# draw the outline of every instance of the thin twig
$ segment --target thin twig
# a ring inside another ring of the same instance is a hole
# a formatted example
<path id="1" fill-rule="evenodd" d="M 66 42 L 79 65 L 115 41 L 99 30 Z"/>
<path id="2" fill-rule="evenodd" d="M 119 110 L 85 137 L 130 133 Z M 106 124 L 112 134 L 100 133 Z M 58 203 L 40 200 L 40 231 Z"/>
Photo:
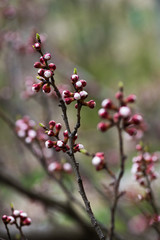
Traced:
<path id="1" fill-rule="evenodd" d="M 125 165 L 125 160 L 126 158 L 124 154 L 123 143 L 122 133 L 122 129 L 119 121 L 119 124 L 117 126 L 119 141 L 120 160 L 120 172 L 116 181 L 115 180 L 114 191 L 114 199 L 113 204 L 111 208 L 111 224 L 109 240 L 112 240 L 114 238 L 115 222 L 115 216 L 117 208 L 118 201 L 120 197 L 119 193 L 119 189 L 120 183 L 124 173 Z"/>

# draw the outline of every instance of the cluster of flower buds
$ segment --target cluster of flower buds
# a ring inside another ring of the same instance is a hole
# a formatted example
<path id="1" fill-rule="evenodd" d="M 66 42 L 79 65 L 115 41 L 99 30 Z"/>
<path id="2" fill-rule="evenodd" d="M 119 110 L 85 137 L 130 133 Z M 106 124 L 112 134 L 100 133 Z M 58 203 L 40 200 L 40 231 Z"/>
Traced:
<path id="1" fill-rule="evenodd" d="M 16 224 L 18 219 L 20 226 L 26 226 L 31 224 L 31 218 L 30 218 L 26 215 L 28 214 L 24 212 L 21 210 L 13 210 L 12 215 L 10 216 L 4 215 L 2 216 L 2 220 L 4 224 Z"/>
<path id="2" fill-rule="evenodd" d="M 50 148 L 54 147 L 54 148 L 57 152 L 61 151 L 65 152 L 69 150 L 70 148 L 68 144 L 67 143 L 69 139 L 69 135 L 67 130 L 66 129 L 63 133 L 63 140 L 60 140 L 59 137 L 60 129 L 61 131 L 62 127 L 61 123 L 57 123 L 53 120 L 52 119 L 49 123 L 49 129 L 48 129 L 41 123 L 40 122 L 40 126 L 44 128 L 45 132 L 49 137 L 53 137 L 55 140 L 48 140 L 45 142 L 45 146 L 48 148 Z M 81 144 L 76 144 L 75 142 L 78 136 L 76 134 L 73 139 L 74 146 L 73 148 L 74 152 L 77 152 L 84 148 L 85 147 Z"/>
<path id="3" fill-rule="evenodd" d="M 136 180 L 141 186 L 146 187 L 148 186 L 148 181 L 150 182 L 156 179 L 157 178 L 157 174 L 154 167 L 155 164 L 159 159 L 158 155 L 156 153 L 150 154 L 148 151 L 144 150 L 146 149 L 139 144 L 136 147 L 137 152 L 138 150 L 138 155 L 133 158 L 133 163 L 131 172 L 134 174 Z"/>
<path id="4" fill-rule="evenodd" d="M 29 116 L 25 116 L 22 118 L 17 120 L 15 124 L 15 127 L 17 134 L 20 138 L 24 138 L 26 143 L 30 144 L 37 136 L 37 133 L 35 129 L 34 129 L 36 124 L 35 123 L 33 120 L 31 120 Z"/>
<path id="5" fill-rule="evenodd" d="M 83 90 L 84 88 L 87 84 L 85 80 L 79 80 L 79 76 L 77 75 L 77 71 L 75 68 L 74 71 L 71 77 L 71 81 L 74 87 L 75 91 L 73 92 L 71 92 L 68 90 L 63 91 L 63 93 L 62 95 L 66 104 L 68 105 L 74 101 L 77 101 L 82 104 L 80 105 L 88 106 L 90 108 L 94 108 L 96 105 L 95 101 L 91 100 L 87 102 L 84 100 L 88 97 L 88 93 L 84 90 Z M 76 103 L 75 106 L 76 109 L 78 107 L 78 103 Z"/>
<path id="6" fill-rule="evenodd" d="M 105 132 L 105 131 L 121 122 L 122 122 L 122 126 L 125 132 L 129 134 L 130 136 L 134 136 L 136 135 L 138 130 L 139 130 L 143 131 L 144 125 L 143 117 L 139 114 L 135 114 L 133 115 L 131 110 L 128 106 L 129 103 L 134 103 L 136 99 L 136 96 L 132 94 L 125 98 L 124 99 L 123 91 L 123 87 L 121 86 L 119 90 L 116 94 L 115 96 L 119 103 L 118 105 L 114 104 L 111 99 L 104 99 L 101 104 L 102 108 L 98 111 L 98 115 L 103 119 L 108 121 L 104 121 L 100 122 L 97 127 L 99 131 Z"/>
<path id="7" fill-rule="evenodd" d="M 51 163 L 50 163 L 48 167 L 48 171 L 51 173 L 55 172 L 59 172 L 70 173 L 68 174 L 72 173 L 72 168 L 71 164 L 66 162 L 67 163 L 60 163 L 56 161 Z"/>
<path id="8" fill-rule="evenodd" d="M 97 152 L 94 156 L 92 160 L 92 163 L 95 167 L 97 171 L 101 170 L 101 169 L 105 168 L 104 153 L 102 152 Z"/>
<path id="9" fill-rule="evenodd" d="M 41 81 L 40 83 L 34 83 L 32 86 L 32 90 L 35 92 L 39 92 L 42 87 L 43 92 L 48 93 L 52 92 L 51 91 L 51 87 L 50 86 L 51 84 L 49 80 L 54 74 L 54 72 L 56 69 L 56 65 L 53 63 L 48 63 L 48 62 L 51 58 L 51 54 L 49 53 L 45 53 L 42 57 L 41 55 L 39 62 L 35 62 L 34 65 L 34 67 L 38 69 L 38 74 L 37 79 Z M 39 34 L 36 35 L 37 41 L 33 46 L 42 56 L 41 47 L 41 42 Z"/>

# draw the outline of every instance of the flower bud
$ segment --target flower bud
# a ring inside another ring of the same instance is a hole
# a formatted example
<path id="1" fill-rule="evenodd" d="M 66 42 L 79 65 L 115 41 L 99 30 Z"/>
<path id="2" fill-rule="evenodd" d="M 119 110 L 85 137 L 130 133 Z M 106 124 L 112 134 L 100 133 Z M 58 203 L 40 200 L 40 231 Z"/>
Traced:
<path id="1" fill-rule="evenodd" d="M 41 56 L 40 58 L 40 62 L 43 64 L 45 64 L 44 58 Z"/>
<path id="2" fill-rule="evenodd" d="M 118 121 L 119 121 L 120 117 L 119 113 L 116 113 L 113 115 L 113 119 L 116 124 Z"/>
<path id="3" fill-rule="evenodd" d="M 61 123 L 57 123 L 55 126 L 56 130 L 60 131 L 62 127 Z"/>
<path id="4" fill-rule="evenodd" d="M 104 119 L 108 118 L 108 111 L 107 113 L 106 109 L 102 108 L 98 111 L 98 115 L 102 118 L 106 118 Z"/>
<path id="5" fill-rule="evenodd" d="M 103 132 L 105 132 L 111 125 L 109 123 L 101 122 L 99 123 L 98 124 L 97 129 Z"/>
<path id="6" fill-rule="evenodd" d="M 51 59 L 51 54 L 49 53 L 45 53 L 47 54 L 44 54 L 43 58 L 47 61 Z"/>
<path id="7" fill-rule="evenodd" d="M 35 62 L 34 64 L 34 68 L 42 68 L 42 64 L 39 62 Z"/>
<path id="8" fill-rule="evenodd" d="M 55 69 L 56 71 L 56 65 L 54 63 L 50 63 L 49 66 L 50 70 L 54 71 Z"/>
<path id="9" fill-rule="evenodd" d="M 87 102 L 88 107 L 92 109 L 96 106 L 96 102 L 93 100 L 89 100 L 91 101 Z"/>
<path id="10" fill-rule="evenodd" d="M 51 140 L 47 140 L 45 143 L 46 148 L 52 148 L 54 144 L 53 143 Z"/>
<path id="11" fill-rule="evenodd" d="M 77 81 L 75 84 L 76 89 L 77 88 L 81 88 L 82 86 L 82 85 L 81 81 Z"/>
<path id="12" fill-rule="evenodd" d="M 49 123 L 49 127 L 52 131 L 55 125 L 56 124 L 54 120 L 51 120 Z"/>
<path id="13" fill-rule="evenodd" d="M 13 213 L 14 218 L 15 217 L 19 217 L 20 215 L 20 211 L 18 210 L 14 210 Z"/>
<path id="14" fill-rule="evenodd" d="M 49 130 L 47 134 L 49 134 L 47 135 L 51 137 L 55 135 L 54 134 L 53 130 Z"/>
<path id="15" fill-rule="evenodd" d="M 126 118 L 130 117 L 131 113 L 131 111 L 129 107 L 123 106 L 121 108 L 120 106 L 119 112 L 120 116 L 124 118 Z"/>
<path id="16" fill-rule="evenodd" d="M 123 93 L 119 91 L 119 93 L 118 91 L 115 95 L 116 99 L 121 100 L 123 97 Z"/>
<path id="17" fill-rule="evenodd" d="M 141 115 L 137 114 L 136 114 L 132 117 L 131 121 L 135 124 L 138 125 L 139 124 L 143 121 L 143 117 Z"/>
<path id="18" fill-rule="evenodd" d="M 65 98 L 74 96 L 72 95 L 74 94 L 69 91 L 69 90 L 65 90 L 62 92 L 62 96 Z"/>
<path id="19" fill-rule="evenodd" d="M 27 213 L 23 212 L 20 212 L 20 218 L 22 219 L 26 219 L 27 217 Z"/>
<path id="20" fill-rule="evenodd" d="M 101 106 L 103 106 L 101 107 L 108 109 L 106 108 L 111 109 L 112 107 L 112 101 L 109 99 L 104 99 L 102 102 Z"/>
<path id="21" fill-rule="evenodd" d="M 56 162 L 51 162 L 53 163 L 49 164 L 48 169 L 49 172 L 60 171 L 62 170 L 62 167 L 60 163 Z"/>
<path id="22" fill-rule="evenodd" d="M 16 223 L 15 222 L 15 218 L 12 216 L 8 216 L 9 225 L 10 224 Z"/>
<path id="23" fill-rule="evenodd" d="M 58 139 L 57 143 L 56 143 L 59 148 L 62 148 L 64 145 L 63 141 L 59 140 Z"/>
<path id="24" fill-rule="evenodd" d="M 6 224 L 10 221 L 8 221 L 8 216 L 7 215 L 3 215 L 2 217 L 2 221 Z"/>
<path id="25" fill-rule="evenodd" d="M 81 82 L 83 87 L 85 87 L 87 84 L 88 83 L 84 80 L 80 80 L 80 82 Z"/>
<path id="26" fill-rule="evenodd" d="M 124 130 L 130 135 L 131 136 L 132 136 L 136 135 L 137 131 L 135 128 L 129 128 Z"/>
<path id="27" fill-rule="evenodd" d="M 39 92 L 39 91 L 41 88 L 41 83 L 36 84 L 36 83 L 32 85 L 32 91 L 35 92 Z"/>
<path id="28" fill-rule="evenodd" d="M 73 83 L 76 83 L 78 81 L 79 77 L 77 74 L 72 74 L 71 79 Z"/>
<path id="29" fill-rule="evenodd" d="M 48 79 L 49 78 L 52 76 L 52 72 L 50 70 L 46 70 L 44 73 L 44 77 Z"/>
<path id="30" fill-rule="evenodd" d="M 44 84 L 42 88 L 43 92 L 46 93 L 50 93 L 51 89 L 50 85 L 48 84 Z"/>
<path id="31" fill-rule="evenodd" d="M 132 94 L 128 96 L 125 100 L 126 103 L 134 103 L 135 102 L 137 97 L 135 96 L 137 95 Z"/>
<path id="32" fill-rule="evenodd" d="M 39 69 L 38 71 L 38 75 L 42 77 L 44 77 L 44 71 L 46 70 L 42 69 Z"/>
<path id="33" fill-rule="evenodd" d="M 23 226 L 27 226 L 31 224 L 32 220 L 31 222 L 31 218 L 28 218 L 27 216 L 27 218 L 21 221 L 21 225 Z"/>
<path id="34" fill-rule="evenodd" d="M 74 95 L 74 99 L 76 100 L 80 100 L 81 98 L 80 94 L 76 92 Z"/>
<path id="35" fill-rule="evenodd" d="M 36 50 L 41 50 L 41 44 L 39 43 L 35 43 L 34 46 Z"/>
<path id="36" fill-rule="evenodd" d="M 73 99 L 75 98 L 66 98 L 64 99 L 66 104 L 68 105 L 75 100 Z"/>
<path id="37" fill-rule="evenodd" d="M 73 172 L 72 171 L 72 167 L 70 163 L 65 163 L 64 162 L 63 167 L 64 172 L 69 173 Z"/>
<path id="38" fill-rule="evenodd" d="M 83 90 L 84 91 L 79 92 L 79 93 L 81 97 L 81 99 L 83 99 L 87 98 L 88 94 L 87 92 Z"/>

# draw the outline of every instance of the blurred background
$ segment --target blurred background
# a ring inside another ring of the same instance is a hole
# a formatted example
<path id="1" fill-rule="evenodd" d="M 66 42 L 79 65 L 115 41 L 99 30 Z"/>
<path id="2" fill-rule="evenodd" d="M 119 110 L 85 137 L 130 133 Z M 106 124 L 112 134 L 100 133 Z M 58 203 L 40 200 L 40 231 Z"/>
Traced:
<path id="1" fill-rule="evenodd" d="M 13 122 L 27 114 L 35 123 L 35 129 L 40 121 L 46 123 L 52 119 L 62 123 L 61 113 L 58 107 L 56 98 L 42 94 L 32 95 L 31 86 L 36 78 L 36 70 L 33 66 L 34 62 L 39 60 L 38 54 L 33 50 L 32 46 L 35 41 L 35 33 L 38 32 L 41 36 L 45 52 L 50 52 L 53 60 L 57 67 L 55 77 L 57 85 L 63 89 L 65 84 L 69 88 L 71 74 L 75 66 L 81 79 L 87 80 L 88 99 L 94 99 L 97 104 L 94 110 L 86 108 L 82 109 L 82 125 L 79 134 L 78 142 L 82 143 L 89 152 L 94 153 L 100 151 L 105 151 L 109 165 L 115 173 L 118 168 L 118 150 L 117 133 L 113 130 L 103 134 L 95 130 L 99 119 L 97 112 L 101 105 L 101 101 L 105 98 L 113 98 L 118 88 L 118 83 L 123 81 L 126 96 L 132 93 L 137 95 L 137 101 L 133 108 L 137 112 L 142 114 L 146 122 L 146 130 L 143 139 L 151 151 L 159 151 L 160 127 L 159 115 L 160 111 L 159 103 L 160 97 L 160 50 L 159 46 L 160 38 L 160 17 L 159 13 L 160 7 L 160 0 L 69 0 L 48 0 L 44 1 L 38 0 L 11 0 L 0 0 L 0 109 L 1 113 L 0 126 L 0 163 L 1 173 L 5 168 L 7 177 L 11 176 L 16 177 L 27 190 L 34 190 L 54 198 L 60 202 L 66 198 L 58 183 L 49 179 L 44 170 L 25 144 L 21 143 L 9 126 L 9 122 L 1 116 L 4 114 Z M 26 230 L 29 235 L 28 239 L 38 239 L 37 231 L 53 236 L 52 231 L 62 227 L 66 227 L 76 225 L 76 231 L 71 233 L 71 237 L 79 235 L 79 239 L 85 239 L 74 219 L 40 203 L 34 199 L 30 199 L 6 185 L 6 180 L 1 179 L 0 186 L 0 215 L 9 214 L 10 202 L 14 202 L 15 208 L 24 209 L 32 219 L 33 225 Z M 119 214 L 117 214 L 117 231 L 131 239 L 157 239 L 153 229 L 146 230 L 145 222 L 141 213 L 143 208 L 150 212 L 146 205 L 136 206 L 134 196 L 143 191 L 135 182 L 130 172 L 132 164 L 132 158 L 135 154 L 135 140 L 125 138 L 125 150 L 128 157 L 126 164 L 126 171 L 121 187 L 129 192 L 120 203 Z M 87 192 L 90 200 L 94 199 L 92 205 L 96 216 L 104 225 L 110 224 L 109 209 L 111 195 L 108 185 L 111 181 L 110 177 L 105 172 L 96 172 L 91 163 L 91 159 L 77 153 L 77 158 L 81 165 Z M 74 174 L 58 175 L 54 177 L 63 181 L 65 185 L 80 202 L 80 199 L 74 179 Z M 75 123 L 75 110 L 72 104 L 68 108 L 69 117 L 72 128 Z M 48 152 L 47 161 L 52 162 L 56 157 L 61 161 L 66 161 L 65 156 L 50 155 Z M 160 192 L 158 192 L 159 180 L 155 180 L 154 187 L 158 198 Z M 69 239 L 61 235 L 61 230 L 56 239 Z M 87 221 L 85 216 L 74 206 L 80 215 Z M 0 226 L 3 235 L 4 228 L 1 221 Z M 132 187 L 132 194 L 129 193 Z"/>

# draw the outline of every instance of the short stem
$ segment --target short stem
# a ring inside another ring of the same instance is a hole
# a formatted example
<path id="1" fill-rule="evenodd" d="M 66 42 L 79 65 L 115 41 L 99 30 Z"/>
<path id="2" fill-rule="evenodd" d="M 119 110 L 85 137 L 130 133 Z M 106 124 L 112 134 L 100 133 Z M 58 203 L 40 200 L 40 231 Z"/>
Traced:
<path id="1" fill-rule="evenodd" d="M 8 239 L 11 240 L 11 238 L 8 226 L 9 225 L 5 224 L 6 232 L 7 230 Z"/>

